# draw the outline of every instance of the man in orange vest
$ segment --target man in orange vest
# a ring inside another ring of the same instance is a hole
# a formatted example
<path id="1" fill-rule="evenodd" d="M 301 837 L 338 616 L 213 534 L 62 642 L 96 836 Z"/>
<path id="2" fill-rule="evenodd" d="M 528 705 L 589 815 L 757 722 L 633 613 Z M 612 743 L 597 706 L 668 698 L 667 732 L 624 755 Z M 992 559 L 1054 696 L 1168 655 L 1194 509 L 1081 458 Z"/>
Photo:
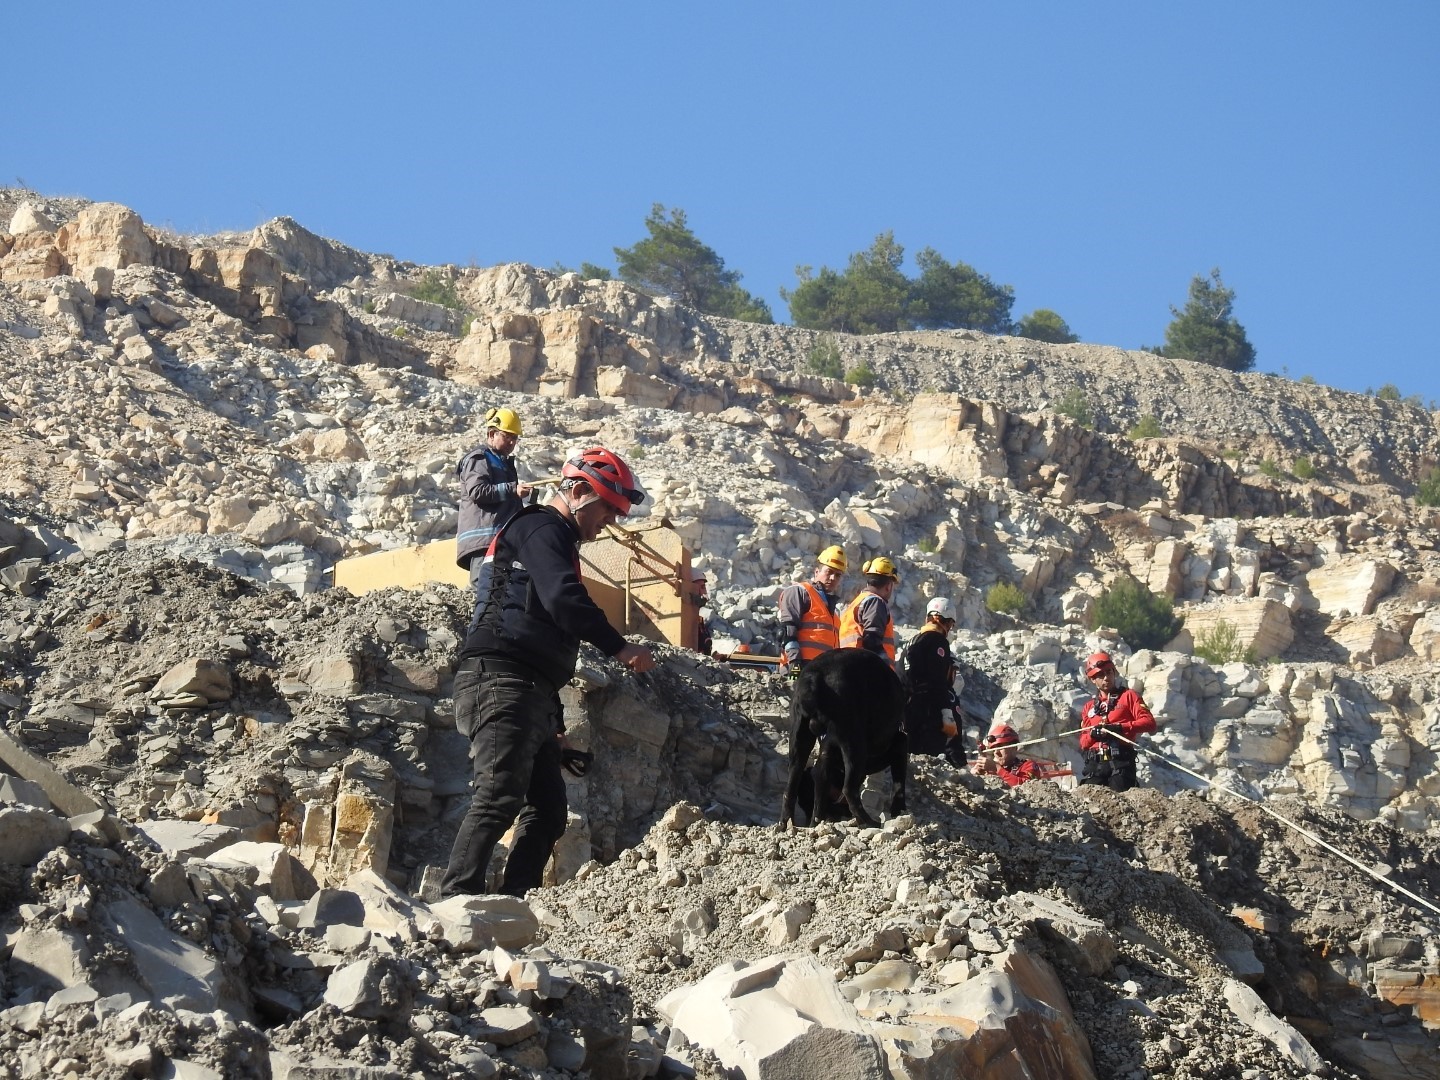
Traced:
<path id="1" fill-rule="evenodd" d="M 893 669 L 896 662 L 895 635 L 889 602 L 898 583 L 898 573 L 892 559 L 881 555 L 866 563 L 862 568 L 867 585 L 844 610 L 840 620 L 839 641 L 840 648 L 862 648 L 883 656 Z"/>
<path id="2" fill-rule="evenodd" d="M 783 666 L 788 677 L 797 678 L 804 664 L 837 647 L 839 639 L 839 625 L 835 610 L 839 584 L 848 566 L 844 550 L 835 544 L 820 552 L 811 580 L 792 584 L 782 589 L 777 604 Z"/>

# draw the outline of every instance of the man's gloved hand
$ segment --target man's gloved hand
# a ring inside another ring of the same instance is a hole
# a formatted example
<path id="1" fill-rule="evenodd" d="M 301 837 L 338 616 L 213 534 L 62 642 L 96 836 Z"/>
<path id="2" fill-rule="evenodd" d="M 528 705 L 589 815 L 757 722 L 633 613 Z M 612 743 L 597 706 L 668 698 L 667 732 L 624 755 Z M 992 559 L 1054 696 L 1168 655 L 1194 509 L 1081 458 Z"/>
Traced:
<path id="1" fill-rule="evenodd" d="M 566 747 L 561 750 L 562 758 L 562 767 L 576 777 L 583 777 L 587 774 L 594 759 L 594 753 Z"/>
<path id="2" fill-rule="evenodd" d="M 1107 725 L 1093 725 L 1089 730 L 1090 739 L 1094 742 L 1107 744 L 1113 741 L 1114 730 Z"/>

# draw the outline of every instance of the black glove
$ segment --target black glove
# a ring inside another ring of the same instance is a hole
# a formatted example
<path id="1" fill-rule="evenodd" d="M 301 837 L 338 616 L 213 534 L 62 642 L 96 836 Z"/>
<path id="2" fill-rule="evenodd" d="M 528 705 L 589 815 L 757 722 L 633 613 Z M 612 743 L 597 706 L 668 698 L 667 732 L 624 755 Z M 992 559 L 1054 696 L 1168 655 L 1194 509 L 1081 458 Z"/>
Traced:
<path id="1" fill-rule="evenodd" d="M 1107 744 L 1114 741 L 1113 737 L 1115 733 L 1111 727 L 1102 724 L 1093 726 L 1089 730 L 1089 734 L 1092 742 L 1102 743 Z"/>
<path id="2" fill-rule="evenodd" d="M 586 776 L 594 760 L 594 754 L 565 746 L 562 750 L 562 767 L 573 775 L 580 779 Z"/>

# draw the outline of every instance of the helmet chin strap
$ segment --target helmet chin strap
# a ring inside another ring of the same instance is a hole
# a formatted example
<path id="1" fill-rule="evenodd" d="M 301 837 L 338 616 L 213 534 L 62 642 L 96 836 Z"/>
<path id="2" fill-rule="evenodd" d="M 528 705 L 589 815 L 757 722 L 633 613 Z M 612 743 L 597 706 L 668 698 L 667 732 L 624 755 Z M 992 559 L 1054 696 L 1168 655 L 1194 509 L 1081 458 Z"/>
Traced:
<path id="1" fill-rule="evenodd" d="M 591 497 L 577 504 L 572 502 L 569 495 L 570 489 L 565 488 L 561 488 L 560 493 L 572 517 L 580 511 L 597 501 L 601 501 L 600 496 L 592 491 Z"/>

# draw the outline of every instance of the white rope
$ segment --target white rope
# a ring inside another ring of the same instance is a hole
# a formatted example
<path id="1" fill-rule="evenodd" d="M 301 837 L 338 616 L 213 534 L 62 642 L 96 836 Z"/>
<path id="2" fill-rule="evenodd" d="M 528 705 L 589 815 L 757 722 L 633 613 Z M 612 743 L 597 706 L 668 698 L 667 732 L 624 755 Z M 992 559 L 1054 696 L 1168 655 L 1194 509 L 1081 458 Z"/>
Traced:
<path id="1" fill-rule="evenodd" d="M 1078 728 L 1060 732 L 1054 735 L 1026 740 L 1008 745 L 1016 748 L 1056 741 L 1066 736 L 1077 734 L 1084 729 Z M 982 745 L 978 748 L 983 752 L 987 749 Z M 992 747 L 991 749 L 998 749 L 1001 747 Z"/>
<path id="2" fill-rule="evenodd" d="M 1273 810 L 1262 802 L 1243 793 L 1215 782 L 1157 751 L 1151 750 L 1116 732 L 1111 728 L 1110 732 L 1112 736 L 1149 755 L 1156 758 L 1219 791 L 1250 803 L 1265 813 L 1304 836 L 1314 843 L 1339 857 L 1376 880 L 1434 912 L 1440 915 L 1440 907 L 1407 888 L 1377 872 L 1305 828 L 1296 822 Z"/>

